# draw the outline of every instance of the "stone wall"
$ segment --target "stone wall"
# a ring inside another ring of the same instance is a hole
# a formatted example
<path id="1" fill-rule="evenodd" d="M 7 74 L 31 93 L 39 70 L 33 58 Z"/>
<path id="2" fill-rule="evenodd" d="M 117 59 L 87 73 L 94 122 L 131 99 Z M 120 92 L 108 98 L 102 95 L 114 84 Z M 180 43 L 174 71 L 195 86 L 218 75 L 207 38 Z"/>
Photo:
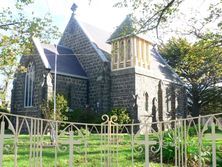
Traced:
<path id="1" fill-rule="evenodd" d="M 111 80 L 112 80 L 111 85 L 111 95 L 112 107 L 116 107 L 127 108 L 130 113 L 132 118 L 136 121 L 143 122 L 148 120 L 151 121 L 153 119 L 157 121 L 161 121 L 165 120 L 174 119 L 178 113 L 184 113 L 186 110 L 186 97 L 184 87 L 178 83 L 173 83 L 166 80 L 161 80 L 150 76 L 143 73 L 139 73 L 135 68 L 129 68 L 127 69 L 112 71 Z M 137 99 L 137 103 L 138 107 L 137 114 L 134 108 L 134 104 L 135 100 L 134 100 L 132 95 L 138 95 Z M 146 102 L 145 97 L 146 92 L 148 95 L 148 110 L 147 112 L 145 106 Z M 154 113 L 154 107 L 155 106 L 156 110 Z M 155 116 L 152 115 L 155 113 Z"/>
<path id="2" fill-rule="evenodd" d="M 39 55 L 37 54 L 32 54 L 35 56 L 23 56 L 21 60 L 21 64 L 26 66 L 33 61 L 35 68 L 35 72 L 33 94 L 33 107 L 24 107 L 24 103 L 25 81 L 25 72 L 17 72 L 13 83 L 11 107 L 11 112 L 17 114 L 38 117 L 42 117 L 41 112 L 41 106 L 45 100 L 52 98 L 53 95 L 54 75 L 49 73 L 49 70 L 46 70 Z M 87 80 L 72 77 L 61 75 L 57 75 L 57 93 L 64 95 L 69 102 L 70 108 L 75 109 L 82 109 L 85 107 L 87 100 Z"/>
<path id="3" fill-rule="evenodd" d="M 67 100 L 71 109 L 84 109 L 86 105 L 87 99 L 87 80 L 83 79 L 75 78 L 67 76 L 61 75 L 57 75 L 56 81 L 57 80 L 56 92 L 59 94 L 64 96 Z M 54 84 L 54 75 L 52 75 L 52 81 Z"/>
<path id="4" fill-rule="evenodd" d="M 44 76 L 46 76 L 48 72 L 47 72 L 41 59 L 36 50 L 35 49 L 33 56 L 23 56 L 20 61 L 21 65 L 26 66 L 26 68 L 29 63 L 33 62 L 33 63 L 35 67 L 35 73 L 34 86 L 33 91 L 34 89 L 33 96 L 33 107 L 24 107 L 24 102 L 25 76 L 25 72 L 18 72 L 15 74 L 15 78 L 13 82 L 12 96 L 11 103 L 11 112 L 17 114 L 32 116 L 37 117 L 41 117 L 41 113 L 39 112 L 40 108 L 40 106 L 45 96 L 44 93 L 43 82 L 44 84 Z"/>
<path id="5" fill-rule="evenodd" d="M 144 74 L 136 73 L 135 79 L 136 81 L 136 93 L 138 96 L 138 113 L 139 121 L 142 122 L 146 120 L 147 118 L 151 120 L 158 121 L 162 121 L 166 120 L 175 119 L 176 115 L 181 114 L 183 114 L 186 110 L 186 97 L 185 93 L 184 88 L 183 86 L 178 84 L 179 83 L 173 83 L 166 80 L 162 80 L 145 75 Z M 145 93 L 148 93 L 148 111 L 145 110 Z M 156 109 L 156 112 L 154 111 L 154 105 Z"/>
<path id="6" fill-rule="evenodd" d="M 61 45 L 72 49 L 78 59 L 86 72 L 90 82 L 89 83 L 89 95 L 88 93 L 89 99 L 89 105 L 98 110 L 105 112 L 109 110 L 110 108 L 110 75 L 109 77 L 110 71 L 110 63 L 103 60 L 98 53 L 98 50 L 94 49 L 96 48 L 95 44 L 92 43 L 86 35 L 83 30 L 78 23 L 73 15 L 72 15 L 68 24 L 59 43 Z M 97 108 L 98 106 L 98 101 L 99 103 L 99 108 Z"/>
<path id="7" fill-rule="evenodd" d="M 132 119 L 137 120 L 137 114 L 134 107 L 134 100 L 133 96 L 135 95 L 135 72 L 134 68 L 131 68 L 127 69 L 120 70 L 114 71 L 112 71 L 111 76 L 111 96 L 112 108 L 126 108 L 130 113 Z"/>

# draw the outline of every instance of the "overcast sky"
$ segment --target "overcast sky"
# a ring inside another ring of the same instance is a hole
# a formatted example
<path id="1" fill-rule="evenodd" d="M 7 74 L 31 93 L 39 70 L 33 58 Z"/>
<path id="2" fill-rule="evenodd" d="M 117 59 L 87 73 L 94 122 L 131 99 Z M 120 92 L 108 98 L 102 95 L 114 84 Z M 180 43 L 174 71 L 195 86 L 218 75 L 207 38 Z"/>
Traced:
<path id="1" fill-rule="evenodd" d="M 80 20 L 87 23 L 91 24 L 108 31 L 113 31 L 115 27 L 119 25 L 120 23 L 125 17 L 129 12 L 125 9 L 122 9 L 114 8 L 113 5 L 116 1 L 117 0 L 91 0 L 91 2 L 88 0 L 35 0 L 35 3 L 31 5 L 27 8 L 24 11 L 28 13 L 34 11 L 36 15 L 43 15 L 48 12 L 52 15 L 54 22 L 60 29 L 62 31 L 66 25 L 71 15 L 71 7 L 74 2 L 76 3 L 78 7 L 76 13 L 76 17 Z M 6 7 L 11 5 L 14 0 L 0 0 L 0 7 Z"/>
<path id="2" fill-rule="evenodd" d="M 78 7 L 76 13 L 76 17 L 81 21 L 88 23 L 105 30 L 109 32 L 113 32 L 116 27 L 120 24 L 129 12 L 127 9 L 122 8 L 120 9 L 112 6 L 119 0 L 35 0 L 35 3 L 31 5 L 27 8 L 25 12 L 29 13 L 34 11 L 36 15 L 43 15 L 48 12 L 52 14 L 54 24 L 58 26 L 62 33 L 71 15 L 71 11 L 70 8 L 75 1 Z M 219 0 L 184 0 L 181 6 L 181 11 L 187 15 L 177 20 L 174 20 L 173 24 L 173 28 L 181 29 L 187 25 L 184 24 L 187 24 L 185 20 L 191 16 L 196 17 L 201 17 L 207 14 L 207 7 L 210 2 L 217 1 Z M 0 0 L 0 7 L 4 7 L 12 5 L 14 0 Z M 196 12 L 196 16 L 192 15 Z M 169 29 L 171 28 L 166 27 Z"/>

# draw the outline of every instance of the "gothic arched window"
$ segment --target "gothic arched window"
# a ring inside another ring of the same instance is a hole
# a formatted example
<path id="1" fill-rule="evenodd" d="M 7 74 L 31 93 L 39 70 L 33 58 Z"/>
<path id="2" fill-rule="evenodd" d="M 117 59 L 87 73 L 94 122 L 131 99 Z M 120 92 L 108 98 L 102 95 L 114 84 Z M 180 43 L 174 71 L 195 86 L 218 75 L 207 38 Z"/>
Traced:
<path id="1" fill-rule="evenodd" d="M 27 71 L 25 77 L 25 85 L 24 100 L 24 105 L 25 107 L 29 107 L 33 106 L 33 96 L 34 76 L 35 71 L 34 66 L 32 63 L 30 63 L 27 68 Z"/>
<path id="2" fill-rule="evenodd" d="M 163 90 L 162 89 L 163 83 L 160 79 L 158 86 L 158 107 L 159 117 L 159 121 L 163 121 Z"/>
<path id="3" fill-rule="evenodd" d="M 131 40 L 129 38 L 127 41 L 127 60 L 130 60 L 131 58 Z"/>
<path id="4" fill-rule="evenodd" d="M 149 103 L 149 97 L 147 91 L 145 94 L 145 111 L 149 112 L 148 111 Z"/>
<path id="5" fill-rule="evenodd" d="M 123 39 L 120 43 L 120 62 L 123 62 L 124 60 L 124 41 Z"/>
<path id="6" fill-rule="evenodd" d="M 117 52 L 118 48 L 117 43 L 116 41 L 114 44 L 113 52 L 114 58 L 114 63 L 117 63 L 118 59 L 118 50 Z"/>

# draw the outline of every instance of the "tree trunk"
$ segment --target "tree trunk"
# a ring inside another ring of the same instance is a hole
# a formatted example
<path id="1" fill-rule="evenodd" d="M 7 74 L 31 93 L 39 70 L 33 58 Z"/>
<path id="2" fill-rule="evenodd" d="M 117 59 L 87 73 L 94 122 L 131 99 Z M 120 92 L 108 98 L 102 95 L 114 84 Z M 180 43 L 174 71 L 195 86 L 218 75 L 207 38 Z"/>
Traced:
<path id="1" fill-rule="evenodd" d="M 192 92 L 192 103 L 193 101 L 191 108 L 191 116 L 196 117 L 198 117 L 200 113 L 200 102 L 199 104 L 200 98 L 199 93 L 197 89 L 197 85 L 195 85 L 191 86 L 193 87 Z"/>
<path id="2" fill-rule="evenodd" d="M 196 99 L 193 99 L 193 103 L 191 109 L 191 115 L 194 117 L 198 117 L 200 113 L 200 105 Z"/>

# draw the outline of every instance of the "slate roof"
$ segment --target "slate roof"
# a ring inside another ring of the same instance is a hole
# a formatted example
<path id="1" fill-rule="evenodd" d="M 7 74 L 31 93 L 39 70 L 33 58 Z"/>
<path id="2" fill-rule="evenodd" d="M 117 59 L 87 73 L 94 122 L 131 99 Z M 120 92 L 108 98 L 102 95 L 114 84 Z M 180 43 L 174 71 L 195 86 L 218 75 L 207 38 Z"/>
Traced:
<path id="1" fill-rule="evenodd" d="M 57 47 L 56 49 L 56 45 L 52 45 L 42 44 L 42 46 L 44 50 L 44 52 L 49 63 L 52 71 L 55 71 L 55 54 L 57 54 L 57 72 L 61 74 L 66 74 L 78 77 L 82 77 L 87 78 L 87 76 L 85 72 L 82 67 L 77 58 L 71 49 L 63 47 L 64 46 L 57 45 Z"/>
<path id="2" fill-rule="evenodd" d="M 173 69 L 171 68 L 161 55 L 160 55 L 155 47 L 153 47 L 151 51 L 151 62 L 150 66 L 149 75 L 154 77 L 157 78 L 174 82 L 179 84 L 183 84 L 183 82 Z"/>
<path id="3" fill-rule="evenodd" d="M 118 38 L 122 37 L 121 30 L 127 32 L 126 34 L 131 35 L 131 30 L 134 30 L 130 28 L 126 31 L 122 27 L 126 26 L 133 26 L 131 17 L 127 16 L 123 22 L 111 36 L 110 33 L 107 32 L 89 24 L 80 22 L 81 27 L 92 43 L 95 49 L 101 54 L 106 56 L 107 60 L 111 61 L 110 60 L 111 49 L 111 45 L 106 42 L 109 36 L 109 41 Z M 85 72 L 72 50 L 58 45 L 58 73 L 65 74 L 82 78 L 88 78 Z M 146 71 L 146 75 L 156 78 L 170 81 L 171 82 L 175 82 L 179 84 L 183 84 L 178 75 L 174 71 L 167 63 L 158 52 L 154 47 L 151 51 L 151 60 L 150 69 Z M 54 61 L 55 57 L 56 49 L 54 45 L 39 44 L 40 46 L 37 47 L 39 52 L 46 67 L 54 71 Z M 38 42 L 33 42 L 38 46 Z M 137 35 L 138 36 L 141 38 L 141 36 Z"/>
<path id="4" fill-rule="evenodd" d="M 106 42 L 109 37 L 110 37 L 111 33 L 103 30 L 87 23 L 86 23 L 79 21 L 79 23 L 83 30 L 86 34 L 90 40 L 92 42 L 100 49 L 103 51 L 108 52 L 106 53 L 111 53 L 111 45 L 107 43 Z"/>
<path id="5" fill-rule="evenodd" d="M 107 43 L 111 43 L 111 41 L 124 37 L 131 36 L 133 35 L 138 36 L 138 37 L 150 42 L 151 43 L 155 43 L 153 42 L 154 40 L 152 36 L 151 38 L 151 35 L 147 33 L 138 33 L 138 29 L 139 29 L 135 19 L 130 15 L 127 15 L 123 22 L 121 23 L 111 35 L 108 39 L 107 37 Z"/>
<path id="6" fill-rule="evenodd" d="M 127 17 L 125 19 L 117 28 L 111 35 L 107 41 L 109 43 L 113 40 L 126 36 L 133 35 L 133 34 L 135 31 L 136 30 L 133 19 L 132 18 L 130 15 L 127 15 Z"/>
<path id="7" fill-rule="evenodd" d="M 55 54 L 57 54 L 57 73 L 63 75 L 75 77 L 85 79 L 87 79 L 87 77 L 86 73 L 79 62 L 77 58 L 71 49 L 59 45 L 58 44 L 56 49 L 56 45 L 43 44 L 38 41 L 37 39 L 33 39 L 34 42 L 42 60 L 46 68 L 50 70 L 53 74 L 55 71 Z"/>

